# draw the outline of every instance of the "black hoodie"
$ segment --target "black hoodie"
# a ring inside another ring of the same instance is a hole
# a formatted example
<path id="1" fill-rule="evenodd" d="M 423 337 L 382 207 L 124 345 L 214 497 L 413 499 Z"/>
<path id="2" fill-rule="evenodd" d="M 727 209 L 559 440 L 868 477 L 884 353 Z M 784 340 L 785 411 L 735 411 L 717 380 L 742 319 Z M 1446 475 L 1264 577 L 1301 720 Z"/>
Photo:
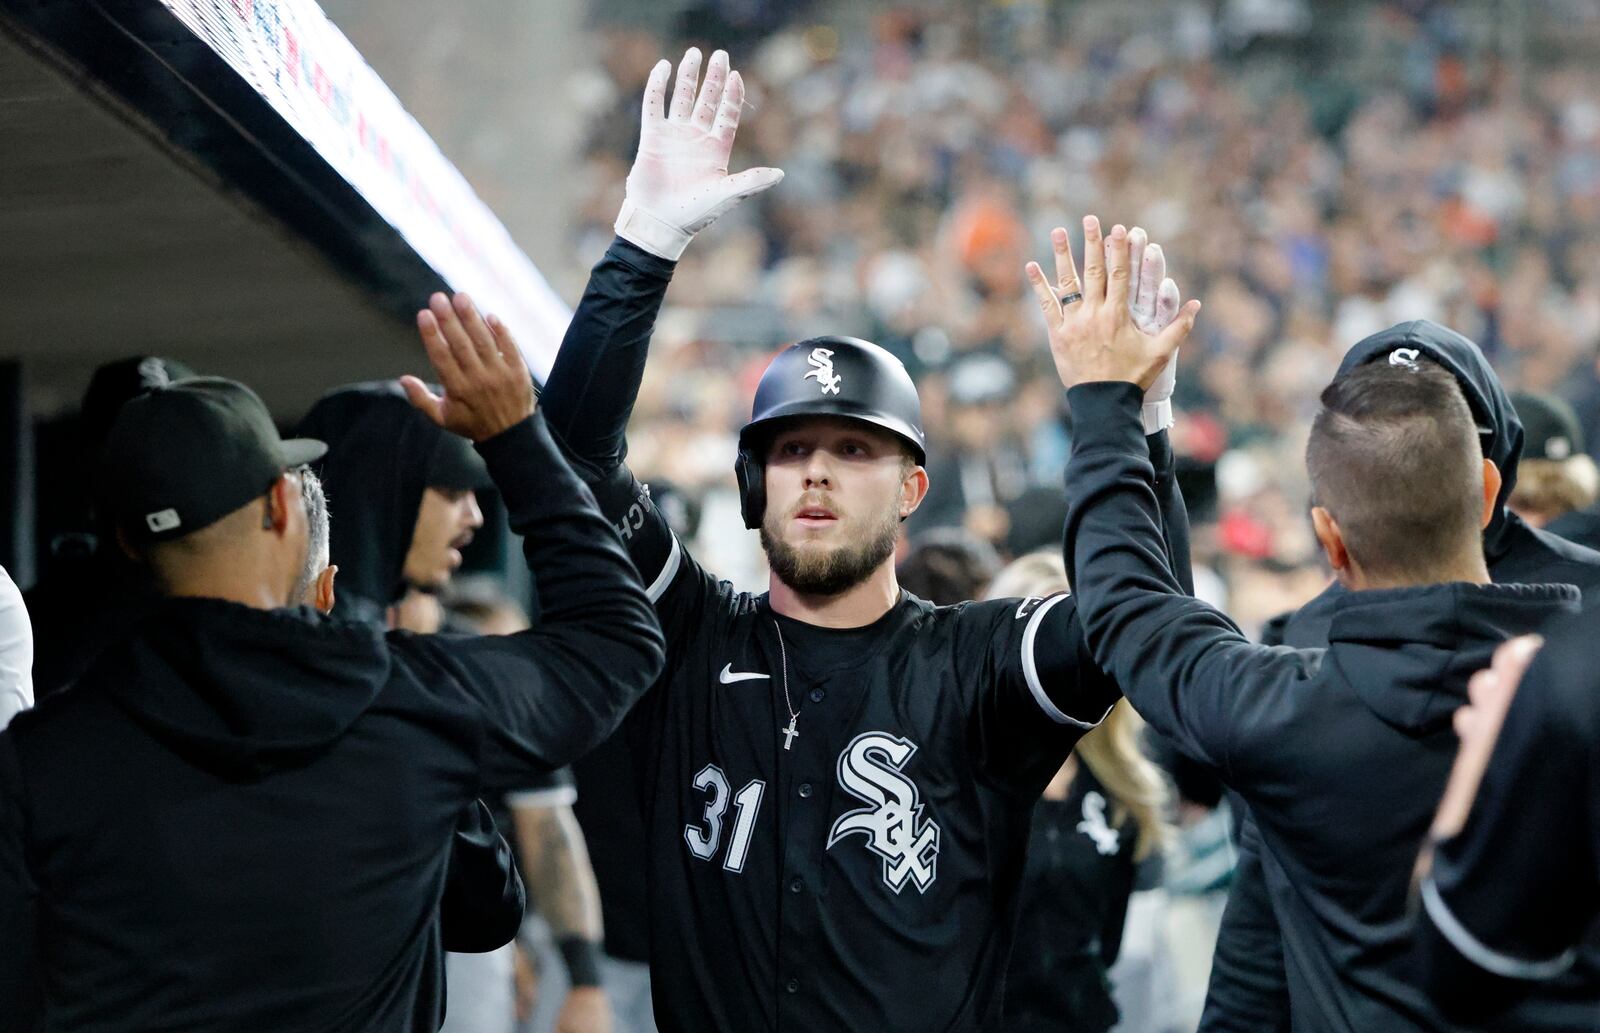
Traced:
<path id="1" fill-rule="evenodd" d="M 440 451 L 453 445 L 446 433 L 410 405 L 395 380 L 352 384 L 330 392 L 316 403 L 297 428 L 296 435 L 326 441 L 329 450 L 317 466 L 327 497 L 331 523 L 330 562 L 339 567 L 335 611 L 339 615 L 383 622 L 386 609 L 400 600 L 406 591 L 403 570 L 431 469 Z"/>
<path id="2" fill-rule="evenodd" d="M 1484 534 L 1485 555 L 1491 577 L 1497 583 L 1565 583 L 1577 585 L 1587 599 L 1600 588 L 1600 553 L 1529 524 L 1506 506 L 1515 485 L 1524 442 L 1523 426 L 1503 385 L 1478 346 L 1463 335 L 1426 319 L 1396 325 L 1361 340 L 1346 353 L 1337 375 L 1373 361 L 1405 361 L 1408 349 L 1443 366 L 1457 378 L 1478 426 L 1485 456 L 1496 464 L 1502 479 L 1496 512 Z M 1276 619 L 1265 640 L 1300 647 L 1324 646 L 1334 604 L 1345 590 L 1336 582 L 1300 610 Z"/>
<path id="3" fill-rule="evenodd" d="M 1095 383 L 1068 392 L 1079 426 L 1068 471 L 1067 557 L 1086 636 L 1097 660 L 1155 730 L 1174 739 L 1182 752 L 1210 766 L 1248 803 L 1260 829 L 1267 884 L 1281 925 L 1295 1031 L 1354 1033 L 1455 1030 L 1416 989 L 1410 956 L 1409 877 L 1456 751 L 1450 715 L 1466 698 L 1467 681 L 1505 637 L 1539 627 L 1556 614 L 1575 611 L 1579 594 L 1571 585 L 1477 585 L 1462 583 L 1345 593 L 1333 604 L 1327 648 L 1301 650 L 1253 645 L 1224 615 L 1183 594 L 1162 550 L 1153 471 L 1139 420 L 1141 393 L 1135 384 Z"/>
<path id="4" fill-rule="evenodd" d="M 454 456 L 458 466 L 473 457 L 465 441 L 444 431 L 411 405 L 396 380 L 349 384 L 325 394 L 310 410 L 295 433 L 325 442 L 329 448 L 317 468 L 327 495 L 330 520 L 330 562 L 339 568 L 334 614 L 384 627 L 388 611 L 407 591 L 404 568 L 424 494 L 439 463 Z M 510 846 L 499 831 L 494 810 L 480 800 L 465 812 L 455 835 L 448 881 L 440 912 L 445 950 L 479 952 L 498 948 L 513 939 L 523 919 L 527 899 Z M 565 770 L 522 781 L 518 788 L 538 789 L 571 783 Z"/>
<path id="5" fill-rule="evenodd" d="M 74 688 L 20 716 L 0 738 L 0 1023 L 14 1020 L 32 955 L 43 975 L 48 1030 L 436 1030 L 442 1017 L 439 907 L 453 830 L 483 785 L 563 765 L 604 737 L 660 672 L 664 645 L 634 566 L 536 416 L 480 446 L 543 591 L 541 625 L 509 637 L 417 636 L 295 609 L 264 611 L 212 599 L 171 599 L 130 637 L 102 655 Z"/>
<path id="6" fill-rule="evenodd" d="M 1532 527 L 1505 505 L 1515 485 L 1524 439 L 1522 424 L 1503 385 L 1476 344 L 1459 333 L 1427 320 L 1402 323 L 1361 340 L 1348 351 L 1339 368 L 1340 375 L 1368 362 L 1431 359 L 1455 375 L 1478 425 L 1485 455 L 1495 463 L 1503 478 L 1496 513 L 1484 534 L 1485 554 L 1490 576 L 1497 583 L 1571 583 L 1591 602 L 1600 590 L 1600 554 L 1551 532 Z M 1241 830 L 1238 865 L 1216 950 L 1201 1033 L 1251 1033 L 1282 1028 L 1287 1015 L 1281 942 L 1260 871 L 1258 832 L 1247 819 Z M 1273 619 L 1264 630 L 1263 642 L 1311 649 L 1327 645 L 1332 616 L 1347 591 L 1336 582 L 1300 610 Z"/>

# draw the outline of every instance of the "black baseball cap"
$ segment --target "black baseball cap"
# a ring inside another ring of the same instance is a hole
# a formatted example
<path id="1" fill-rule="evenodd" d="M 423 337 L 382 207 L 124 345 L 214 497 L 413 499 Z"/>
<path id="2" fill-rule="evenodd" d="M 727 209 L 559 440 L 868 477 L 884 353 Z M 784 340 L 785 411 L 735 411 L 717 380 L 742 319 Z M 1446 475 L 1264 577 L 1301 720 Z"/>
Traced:
<path id="1" fill-rule="evenodd" d="M 1518 392 L 1511 395 L 1512 404 L 1525 429 L 1522 459 L 1560 461 L 1583 452 L 1584 444 L 1581 427 L 1574 411 L 1565 401 L 1553 395 Z"/>
<path id="2" fill-rule="evenodd" d="M 169 541 L 197 532 L 266 493 L 284 471 L 315 461 L 327 451 L 325 443 L 311 439 L 281 439 L 263 401 L 244 384 L 218 377 L 194 377 L 155 388 L 124 403 L 111 427 L 101 457 L 101 511 L 109 514 L 131 539 L 143 542 Z"/>

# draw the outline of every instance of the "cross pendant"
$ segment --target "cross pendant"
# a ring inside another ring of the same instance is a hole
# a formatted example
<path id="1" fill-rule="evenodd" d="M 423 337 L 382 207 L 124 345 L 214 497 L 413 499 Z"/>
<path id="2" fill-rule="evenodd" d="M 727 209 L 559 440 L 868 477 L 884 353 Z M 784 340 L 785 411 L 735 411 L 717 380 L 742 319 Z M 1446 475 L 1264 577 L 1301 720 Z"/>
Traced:
<path id="1" fill-rule="evenodd" d="M 789 722 L 786 728 L 782 729 L 781 732 L 785 739 L 783 747 L 785 751 L 790 751 L 793 739 L 798 736 L 797 723 L 797 715 L 791 714 Z"/>

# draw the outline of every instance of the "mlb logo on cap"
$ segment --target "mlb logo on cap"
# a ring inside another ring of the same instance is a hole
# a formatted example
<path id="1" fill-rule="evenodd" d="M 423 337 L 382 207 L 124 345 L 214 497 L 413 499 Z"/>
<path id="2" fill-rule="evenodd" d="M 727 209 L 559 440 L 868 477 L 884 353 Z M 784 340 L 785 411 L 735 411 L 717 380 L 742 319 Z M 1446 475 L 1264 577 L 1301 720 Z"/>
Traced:
<path id="1" fill-rule="evenodd" d="M 158 534 L 175 529 L 180 526 L 181 520 L 176 510 L 171 507 L 157 512 L 146 514 L 145 521 L 152 534 Z"/>

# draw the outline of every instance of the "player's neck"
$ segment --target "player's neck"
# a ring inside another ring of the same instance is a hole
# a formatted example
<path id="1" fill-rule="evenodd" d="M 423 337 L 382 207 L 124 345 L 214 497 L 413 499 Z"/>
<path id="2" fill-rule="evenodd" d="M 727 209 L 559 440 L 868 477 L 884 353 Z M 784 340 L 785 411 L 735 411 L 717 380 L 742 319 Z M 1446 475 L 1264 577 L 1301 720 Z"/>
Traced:
<path id="1" fill-rule="evenodd" d="M 850 628 L 866 626 L 880 619 L 898 602 L 900 592 L 892 557 L 882 564 L 866 579 L 846 591 L 830 595 L 814 595 L 798 592 L 774 575 L 769 577 L 769 602 L 775 612 L 792 619 L 826 628 Z"/>

